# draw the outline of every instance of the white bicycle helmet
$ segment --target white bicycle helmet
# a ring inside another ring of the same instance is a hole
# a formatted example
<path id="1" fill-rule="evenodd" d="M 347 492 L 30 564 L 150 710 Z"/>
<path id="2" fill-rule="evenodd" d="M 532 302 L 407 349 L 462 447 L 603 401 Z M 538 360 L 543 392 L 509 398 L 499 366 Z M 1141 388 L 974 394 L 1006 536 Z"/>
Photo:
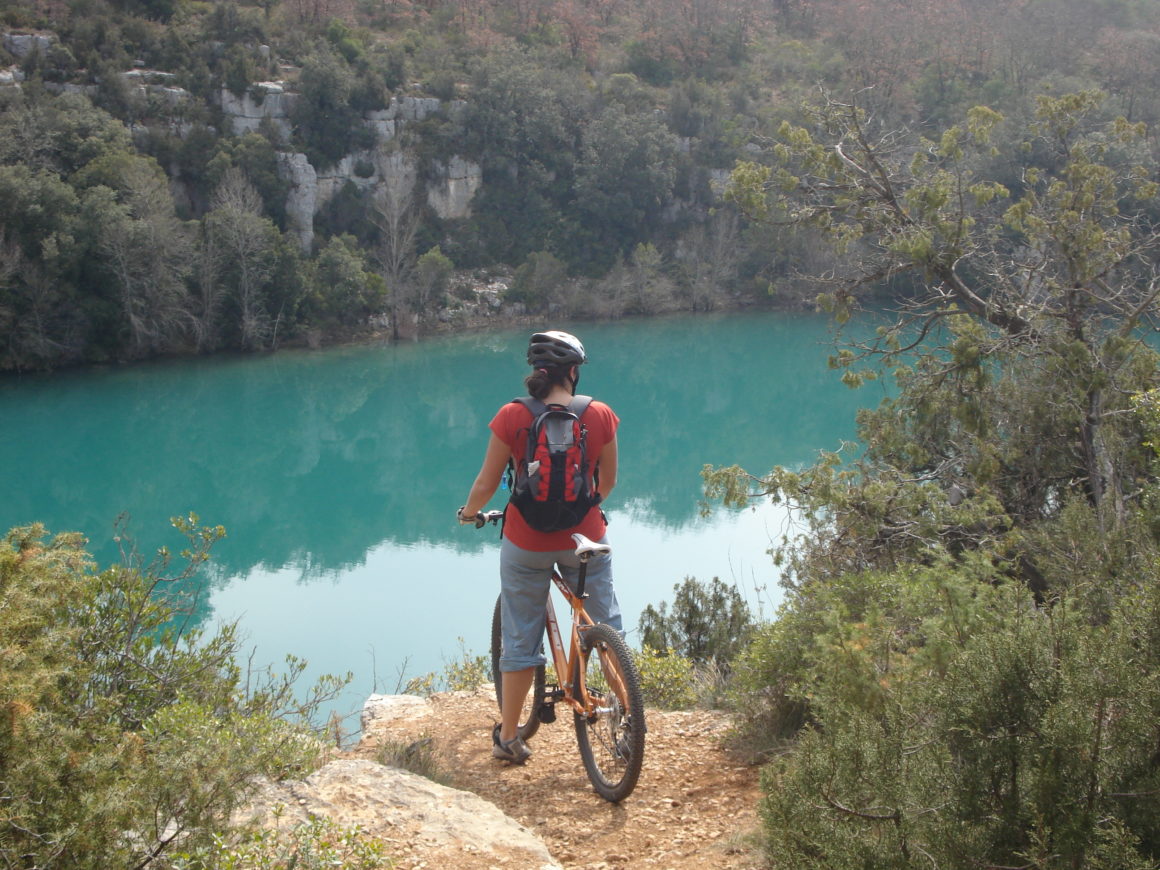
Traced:
<path id="1" fill-rule="evenodd" d="M 579 365 L 588 361 L 581 341 L 571 334 L 560 331 L 548 331 L 533 334 L 530 339 L 527 354 L 527 362 L 534 367 Z"/>

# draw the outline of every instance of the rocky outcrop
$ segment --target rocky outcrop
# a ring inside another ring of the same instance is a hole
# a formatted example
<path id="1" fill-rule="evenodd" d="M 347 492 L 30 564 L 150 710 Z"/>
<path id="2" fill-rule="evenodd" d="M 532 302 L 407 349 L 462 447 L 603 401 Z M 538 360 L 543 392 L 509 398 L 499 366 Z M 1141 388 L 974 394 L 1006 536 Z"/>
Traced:
<path id="1" fill-rule="evenodd" d="M 14 57 L 18 62 L 22 62 L 34 53 L 41 54 L 47 53 L 56 41 L 55 36 L 44 34 L 25 34 L 0 32 L 0 47 Z M 0 87 L 9 87 L 18 88 L 25 79 L 25 75 L 19 63 L 0 70 Z"/>
<path id="2" fill-rule="evenodd" d="M 307 159 L 305 154 L 278 152 L 278 174 L 289 183 L 286 206 L 288 228 L 295 236 L 303 250 L 309 250 L 313 240 L 313 217 L 316 209 L 317 193 L 317 174 Z"/>
<path id="3" fill-rule="evenodd" d="M 332 761 L 302 781 L 262 782 L 250 804 L 234 817 L 238 824 L 254 822 L 267 827 L 284 829 L 320 816 L 344 827 L 359 826 L 366 834 L 383 839 L 398 867 L 452 867 L 474 870 L 499 866 L 537 870 L 554 870 L 559 867 L 540 838 L 502 812 L 495 804 L 471 793 L 449 788 L 409 772 L 362 758 L 348 758 Z M 372 695 L 361 714 L 365 743 L 371 733 L 380 738 L 407 723 L 428 722 L 434 710 L 430 701 L 420 697 Z"/>
<path id="4" fill-rule="evenodd" d="M 55 36 L 43 34 L 23 34 L 5 33 L 0 36 L 0 45 L 18 60 L 22 61 L 34 53 L 45 54 L 52 46 L 56 40 Z"/>
<path id="5" fill-rule="evenodd" d="M 470 205 L 472 198 L 482 184 L 482 170 L 479 165 L 454 156 L 447 164 L 436 164 L 434 170 L 441 183 L 427 185 L 427 200 L 432 209 L 443 219 L 465 217 L 470 214 Z"/>
<path id="6" fill-rule="evenodd" d="M 256 132 L 264 121 L 268 121 L 271 128 L 277 131 L 283 145 L 289 142 L 291 133 L 290 116 L 298 95 L 286 91 L 282 81 L 267 81 L 254 84 L 240 97 L 225 87 L 221 90 L 219 100 L 222 111 L 234 135 L 242 135 L 248 132 Z"/>
<path id="7" fill-rule="evenodd" d="M 559 717 L 555 724 L 542 726 L 532 742 L 533 756 L 525 766 L 509 766 L 492 758 L 490 732 L 499 715 L 493 686 L 485 684 L 474 691 L 455 691 L 397 702 L 391 695 L 369 700 L 363 710 L 364 735 L 354 755 L 374 758 L 383 746 L 395 747 L 395 755 L 406 756 L 402 747 L 422 747 L 456 786 L 472 791 L 527 827 L 545 843 L 552 857 L 568 870 L 634 870 L 639 867 L 672 870 L 749 870 L 760 865 L 757 807 L 760 799 L 759 768 L 745 765 L 721 745 L 733 722 L 723 711 L 647 711 L 648 727 L 644 769 L 636 789 L 628 799 L 615 805 L 602 800 L 591 788 L 580 759 L 570 713 Z M 395 870 L 417 870 L 426 859 L 426 867 L 470 870 L 537 866 L 518 858 L 508 861 L 493 858 L 471 865 L 406 853 Z"/>
<path id="8" fill-rule="evenodd" d="M 308 250 L 313 240 L 313 218 L 347 183 L 372 193 L 386 186 L 400 196 L 411 196 L 418 181 L 418 165 L 414 156 L 407 151 L 362 151 L 346 156 L 334 166 L 320 169 L 311 165 L 303 153 L 279 153 L 279 173 L 291 184 L 287 199 L 288 223 L 302 247 Z M 482 183 L 482 170 L 478 165 L 458 157 L 454 157 L 445 164 L 436 162 L 432 168 L 432 176 L 421 193 L 432 210 L 442 219 L 469 217 L 471 200 Z"/>
<path id="9" fill-rule="evenodd" d="M 365 121 L 376 133 L 381 142 L 392 138 L 409 122 L 420 121 L 442 109 L 442 101 L 436 98 L 410 97 L 392 97 L 389 107 L 383 110 L 368 112 L 365 117 Z M 461 103 L 453 103 L 448 110 L 454 112 Z"/>
<path id="10" fill-rule="evenodd" d="M 426 203 L 442 220 L 469 217 L 471 200 L 482 184 L 482 168 L 458 155 L 432 165 L 422 190 L 413 192 L 418 176 L 416 158 L 404 150 L 387 151 L 384 146 L 396 139 L 407 124 L 418 123 L 441 111 L 455 118 L 466 107 L 463 101 L 444 102 L 438 98 L 406 95 L 393 97 L 385 109 L 366 113 L 363 121 L 375 134 L 376 148 L 348 155 L 332 167 L 312 166 L 304 154 L 282 151 L 278 156 L 280 173 L 290 184 L 286 205 L 289 227 L 304 250 L 312 248 L 314 218 L 347 183 L 369 192 L 386 185 Z M 240 96 L 223 87 L 216 97 L 229 131 L 238 136 L 260 130 L 271 132 L 279 146 L 288 146 L 292 137 L 292 115 L 299 96 L 282 81 L 255 82 Z M 173 72 L 135 68 L 120 74 L 136 98 L 175 107 L 189 101 L 190 93 L 175 85 Z M 2 32 L 0 46 L 20 62 L 36 53 L 48 53 L 58 41 L 52 34 Z M 19 88 L 25 77 L 18 64 L 0 71 L 0 87 Z M 69 82 L 49 85 L 55 92 L 94 95 L 99 86 Z M 193 125 L 176 112 L 160 114 L 171 117 L 169 131 L 184 137 Z M 259 46 L 259 54 L 269 60 L 269 47 Z"/>
<path id="11" fill-rule="evenodd" d="M 290 185 L 286 205 L 288 225 L 304 250 L 308 250 L 313 242 L 313 217 L 349 182 L 362 189 L 371 191 L 388 184 L 401 194 L 409 194 L 416 183 L 417 169 L 414 158 L 403 152 L 362 152 L 346 157 L 335 166 L 320 170 L 311 165 L 304 153 L 278 153 L 279 173 Z"/>
<path id="12" fill-rule="evenodd" d="M 383 146 L 395 139 L 407 124 L 421 121 L 440 111 L 455 115 L 463 110 L 464 103 L 456 101 L 446 104 L 437 98 L 405 96 L 392 98 L 388 108 L 367 113 L 363 121 L 376 133 L 377 149 L 347 155 L 332 167 L 311 166 L 303 154 L 280 154 L 280 171 L 291 187 L 287 202 L 287 211 L 292 229 L 303 249 L 309 249 L 313 240 L 313 218 L 347 183 L 372 191 L 384 184 L 398 185 L 401 176 L 408 177 L 402 189 L 410 191 L 418 174 L 413 157 L 404 152 L 384 152 Z M 259 82 L 240 97 L 224 88 L 219 95 L 220 107 L 234 135 L 257 131 L 264 121 L 268 128 L 276 131 L 283 145 L 289 142 L 292 127 L 290 118 L 298 95 L 286 90 L 283 82 Z M 455 155 L 445 163 L 436 163 L 423 193 L 428 204 L 443 220 L 470 216 L 470 201 L 483 182 L 480 166 Z"/>
<path id="13" fill-rule="evenodd" d="M 253 84 L 241 97 L 223 87 L 218 98 L 219 104 L 232 132 L 237 135 L 255 131 L 263 121 L 267 121 L 284 136 L 283 142 L 288 142 L 291 129 L 290 119 L 299 95 L 286 89 L 284 81 L 266 81 Z M 444 108 L 441 100 L 434 98 L 405 96 L 392 98 L 387 109 L 367 112 L 363 122 L 375 132 L 379 143 L 392 140 L 407 123 L 420 121 Z M 454 101 L 446 109 L 452 113 L 460 111 L 463 103 Z"/>
<path id="14" fill-rule="evenodd" d="M 264 782 L 249 806 L 234 818 L 240 823 L 254 821 L 265 826 L 284 828 L 308 821 L 312 817 L 324 817 L 343 827 L 359 826 L 366 834 L 386 840 L 394 858 L 404 859 L 419 853 L 428 866 L 464 867 L 504 865 L 523 868 L 559 868 L 540 839 L 500 811 L 494 804 L 468 792 L 445 787 L 415 774 L 362 759 L 334 760 L 302 781 Z"/>

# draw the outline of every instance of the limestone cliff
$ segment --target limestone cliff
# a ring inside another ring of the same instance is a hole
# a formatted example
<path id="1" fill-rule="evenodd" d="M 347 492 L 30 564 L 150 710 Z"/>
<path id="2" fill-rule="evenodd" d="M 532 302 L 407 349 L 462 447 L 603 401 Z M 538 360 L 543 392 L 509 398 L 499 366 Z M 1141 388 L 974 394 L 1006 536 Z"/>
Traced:
<path id="1" fill-rule="evenodd" d="M 442 219 L 469 217 L 471 200 L 483 182 L 480 166 L 457 155 L 429 167 L 422 191 L 413 190 L 418 178 L 417 158 L 405 149 L 384 147 L 396 140 L 406 126 L 442 111 L 454 116 L 465 108 L 461 101 L 444 102 L 431 96 L 394 96 L 385 109 L 367 112 L 362 121 L 374 134 L 374 148 L 347 155 L 332 167 L 314 167 L 305 154 L 288 150 L 292 137 L 292 114 L 299 95 L 284 81 L 254 82 L 241 97 L 224 87 L 215 96 L 226 126 L 236 136 L 261 129 L 271 134 L 284 150 L 279 154 L 279 171 L 290 185 L 286 206 L 291 231 L 305 250 L 313 244 L 313 218 L 348 182 L 372 193 L 385 186 L 420 198 Z M 144 64 L 139 60 L 136 67 L 121 73 L 133 96 L 143 101 L 155 99 L 173 108 L 192 98 L 187 91 L 173 85 L 174 73 L 139 68 Z M 53 33 L 4 33 L 0 33 L 0 47 L 20 62 L 35 53 L 47 54 L 58 41 Z M 0 71 L 0 87 L 20 88 L 25 77 L 18 63 Z M 51 84 L 53 91 L 95 93 L 97 85 Z M 173 131 L 184 136 L 189 126 L 187 122 L 173 121 Z M 269 48 L 261 46 L 263 56 L 268 56 Z"/>
<path id="2" fill-rule="evenodd" d="M 387 185 L 397 191 L 412 192 L 418 176 L 415 157 L 404 150 L 385 152 L 382 146 L 396 138 L 407 124 L 420 121 L 443 109 L 443 103 L 437 98 L 405 96 L 393 98 L 386 109 L 367 113 L 363 122 L 375 133 L 376 145 L 374 149 L 347 155 L 334 166 L 324 168 L 312 166 L 304 154 L 289 152 L 280 153 L 280 171 L 292 186 L 286 203 L 290 228 L 304 249 L 309 249 L 313 239 L 313 218 L 346 183 L 372 192 Z M 257 130 L 264 122 L 281 136 L 283 143 L 290 142 L 291 116 L 297 95 L 286 89 L 283 82 L 259 82 L 240 98 L 225 88 L 220 93 L 220 107 L 232 131 L 237 135 Z M 421 195 L 436 214 L 445 219 L 469 216 L 471 199 L 482 183 L 482 172 L 480 166 L 455 155 L 448 162 L 435 164 Z M 463 103 L 453 101 L 446 110 L 453 114 L 462 110 Z"/>

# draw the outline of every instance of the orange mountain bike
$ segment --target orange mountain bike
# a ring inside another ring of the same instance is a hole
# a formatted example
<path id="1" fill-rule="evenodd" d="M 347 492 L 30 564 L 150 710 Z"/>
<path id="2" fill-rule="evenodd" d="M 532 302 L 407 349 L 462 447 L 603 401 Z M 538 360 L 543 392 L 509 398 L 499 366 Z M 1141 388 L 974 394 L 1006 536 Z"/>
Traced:
<path id="1" fill-rule="evenodd" d="M 572 621 L 566 646 L 550 595 L 547 602 L 546 633 L 557 684 L 547 684 L 545 666 L 537 667 L 518 733 L 527 742 L 543 723 L 555 722 L 555 704 L 562 703 L 572 710 L 579 751 L 586 771 L 597 793 L 610 802 L 619 802 L 634 790 L 643 764 L 646 730 L 643 700 L 639 676 L 633 657 L 620 633 L 606 624 L 595 624 L 584 609 L 586 565 L 593 554 L 611 552 L 609 545 L 596 543 L 580 534 L 572 535 L 581 563 L 575 592 L 555 570 L 550 580 L 572 609 Z M 499 668 L 502 639 L 500 604 L 497 599 L 492 621 L 491 660 L 497 698 L 502 711 L 502 680 Z M 479 515 L 477 526 L 499 521 L 503 511 L 490 511 Z"/>

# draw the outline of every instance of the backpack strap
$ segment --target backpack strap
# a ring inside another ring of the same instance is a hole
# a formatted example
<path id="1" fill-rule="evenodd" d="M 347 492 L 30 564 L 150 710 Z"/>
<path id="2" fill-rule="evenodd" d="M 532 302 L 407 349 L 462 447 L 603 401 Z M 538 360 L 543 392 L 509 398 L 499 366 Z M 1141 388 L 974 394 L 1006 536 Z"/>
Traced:
<path id="1" fill-rule="evenodd" d="M 578 417 L 576 418 L 581 418 L 593 400 L 593 397 L 585 395 L 576 395 L 566 408 Z"/>
<path id="2" fill-rule="evenodd" d="M 511 403 L 520 404 L 527 408 L 535 418 L 546 411 L 549 407 L 543 401 L 530 396 L 521 396 L 512 399 Z M 594 398 L 586 395 L 576 395 L 565 408 L 577 416 L 577 418 L 582 417 Z"/>
<path id="3" fill-rule="evenodd" d="M 568 404 L 568 410 L 575 414 L 578 419 L 581 419 L 593 400 L 593 397 L 585 395 L 573 396 L 573 400 Z M 585 462 L 587 466 L 591 468 L 592 473 L 593 487 L 594 491 L 599 485 L 599 465 L 598 458 L 594 462 L 587 454 L 587 447 L 585 447 Z M 586 439 L 586 427 L 582 426 L 583 437 Z M 597 504 L 599 501 L 599 497 L 597 497 Z"/>
<path id="4" fill-rule="evenodd" d="M 534 419 L 547 410 L 547 405 L 542 401 L 530 396 L 519 396 L 510 401 L 514 404 L 520 404 L 527 408 L 532 415 Z"/>
<path id="5" fill-rule="evenodd" d="M 543 413 L 547 410 L 547 405 L 542 401 L 530 396 L 520 396 L 512 399 L 511 404 L 519 404 L 525 407 L 531 413 L 533 422 Z M 509 459 L 508 468 L 511 483 L 514 484 L 515 474 L 514 459 Z M 530 441 L 531 427 L 530 424 L 527 430 L 527 434 Z M 519 431 L 523 430 L 517 430 L 517 436 Z"/>

